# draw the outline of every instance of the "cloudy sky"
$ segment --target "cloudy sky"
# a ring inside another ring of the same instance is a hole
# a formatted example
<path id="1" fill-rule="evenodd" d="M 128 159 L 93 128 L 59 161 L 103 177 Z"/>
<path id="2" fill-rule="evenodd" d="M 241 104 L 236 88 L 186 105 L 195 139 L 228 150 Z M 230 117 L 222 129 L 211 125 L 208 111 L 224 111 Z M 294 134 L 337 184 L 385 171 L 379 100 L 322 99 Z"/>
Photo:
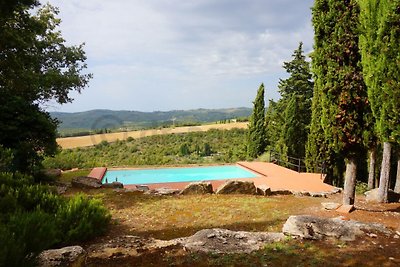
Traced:
<path id="1" fill-rule="evenodd" d="M 293 51 L 300 41 L 304 41 L 304 51 L 311 52 L 313 31 L 311 24 L 311 12 L 312 0 L 122 0 L 107 1 L 103 0 L 50 0 L 49 2 L 60 9 L 61 31 L 68 44 L 86 43 L 88 69 L 94 76 L 89 85 L 80 95 L 73 94 L 75 102 L 60 106 L 51 103 L 47 110 L 72 112 L 94 109 L 133 110 L 145 111 L 206 108 L 251 107 L 260 83 L 266 84 L 266 99 L 279 97 L 277 86 L 279 79 L 287 77 L 281 63 L 290 60 Z"/>

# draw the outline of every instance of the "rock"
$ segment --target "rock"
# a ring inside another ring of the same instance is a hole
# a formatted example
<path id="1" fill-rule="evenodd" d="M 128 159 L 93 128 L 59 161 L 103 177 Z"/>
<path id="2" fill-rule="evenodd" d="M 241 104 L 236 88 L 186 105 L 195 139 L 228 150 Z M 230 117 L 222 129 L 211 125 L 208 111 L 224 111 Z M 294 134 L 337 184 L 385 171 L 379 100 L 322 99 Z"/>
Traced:
<path id="1" fill-rule="evenodd" d="M 273 190 L 271 191 L 271 195 L 290 195 L 293 193 L 289 190 L 281 189 L 276 189 L 278 190 Z"/>
<path id="2" fill-rule="evenodd" d="M 341 205 L 341 204 L 333 202 L 322 202 L 321 205 L 322 205 L 324 209 L 329 210 L 334 210 L 338 209 Z"/>
<path id="3" fill-rule="evenodd" d="M 352 212 L 355 208 L 354 209 L 354 205 L 342 205 L 335 211 L 342 213 L 348 213 Z"/>
<path id="4" fill-rule="evenodd" d="M 257 190 L 257 194 L 260 195 L 267 196 L 271 195 L 271 188 L 269 186 L 265 185 L 261 185 L 259 186 L 258 186 L 256 190 Z"/>
<path id="5" fill-rule="evenodd" d="M 371 202 L 378 202 L 378 188 L 374 188 L 376 189 L 373 189 L 364 193 L 366 197 L 366 201 Z M 400 202 L 400 193 L 397 193 L 392 190 L 389 189 L 388 196 L 388 201 L 391 202 Z"/>
<path id="6" fill-rule="evenodd" d="M 376 232 L 380 232 L 386 234 L 390 234 L 391 232 L 381 224 L 368 224 L 350 220 L 343 220 L 340 218 L 323 218 L 306 215 L 300 215 L 298 216 L 290 216 L 284 225 L 282 230 L 285 235 L 290 235 L 306 239 L 311 239 L 318 240 L 326 238 L 334 238 L 346 241 L 353 241 L 356 237 L 365 233 Z"/>
<path id="7" fill-rule="evenodd" d="M 254 184 L 254 182 L 243 181 L 231 180 L 232 181 L 228 181 L 222 185 L 217 189 L 216 194 L 248 194 L 255 195 L 257 194 L 257 190 Z"/>
<path id="8" fill-rule="evenodd" d="M 48 250 L 41 252 L 38 257 L 38 266 L 45 267 L 59 266 L 68 267 L 76 267 L 85 266 L 86 256 L 87 258 L 87 253 L 82 247 L 78 246 L 72 246 L 66 247 L 60 249 L 56 249 Z"/>
<path id="9" fill-rule="evenodd" d="M 180 239 L 175 239 L 167 241 L 128 235 L 124 236 L 120 236 L 112 239 L 105 243 L 95 244 L 91 245 L 88 249 L 88 255 L 87 264 L 93 266 L 100 265 L 104 266 L 104 263 L 108 261 L 111 263 L 118 259 L 125 259 L 131 257 L 135 257 L 147 252 L 151 250 L 161 249 L 176 246 L 180 244 Z"/>
<path id="10" fill-rule="evenodd" d="M 150 190 L 148 186 L 146 185 L 136 185 L 136 189 L 140 190 L 138 191 L 146 192 Z"/>
<path id="11" fill-rule="evenodd" d="M 98 179 L 90 177 L 82 176 L 74 178 L 73 178 L 71 182 L 72 186 L 78 188 L 85 188 L 89 189 L 96 188 L 100 188 L 102 185 L 100 181 Z"/>
<path id="12" fill-rule="evenodd" d="M 194 182 L 196 183 L 191 183 L 184 188 L 180 193 L 182 195 L 189 195 L 208 194 L 212 194 L 213 192 L 213 188 L 211 183 L 207 182 L 208 183 L 202 182 Z"/>
<path id="13" fill-rule="evenodd" d="M 336 187 L 329 193 L 334 194 L 339 193 L 343 190 L 340 188 L 339 188 Z"/>
<path id="14" fill-rule="evenodd" d="M 57 194 L 62 194 L 66 193 L 66 192 L 68 188 L 68 186 L 66 185 L 56 185 L 55 188 Z"/>
<path id="15" fill-rule="evenodd" d="M 306 191 L 292 191 L 292 193 L 293 195 L 301 197 L 306 196 L 310 196 L 310 193 Z"/>
<path id="16" fill-rule="evenodd" d="M 281 233 L 253 232 L 236 231 L 214 228 L 216 229 L 204 229 L 199 231 L 192 236 L 181 240 L 181 242 L 185 249 L 191 252 L 197 252 L 228 253 L 249 253 L 261 249 L 265 244 L 274 242 L 281 241 L 286 237 Z"/>
<path id="17" fill-rule="evenodd" d="M 329 193 L 325 192 L 310 192 L 310 196 L 313 197 L 319 197 L 326 198 Z"/>
<path id="18" fill-rule="evenodd" d="M 143 193 L 143 191 L 133 188 L 117 188 L 113 189 L 114 192 L 121 193 L 127 193 L 136 192 Z"/>
<path id="19" fill-rule="evenodd" d="M 102 188 L 114 188 L 112 189 L 120 188 L 118 189 L 124 188 L 124 185 L 120 182 L 115 182 L 115 181 L 111 183 L 106 183 L 101 185 Z"/>
<path id="20" fill-rule="evenodd" d="M 180 193 L 180 191 L 179 189 L 163 188 L 159 188 L 151 190 L 145 192 L 145 194 L 160 195 L 175 195 Z"/>

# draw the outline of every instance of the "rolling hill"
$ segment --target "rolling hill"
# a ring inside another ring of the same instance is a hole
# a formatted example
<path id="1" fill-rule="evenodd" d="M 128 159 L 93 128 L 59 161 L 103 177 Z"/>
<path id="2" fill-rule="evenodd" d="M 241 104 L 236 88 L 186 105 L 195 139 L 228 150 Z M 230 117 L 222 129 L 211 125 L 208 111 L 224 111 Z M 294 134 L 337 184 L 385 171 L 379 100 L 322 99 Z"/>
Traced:
<path id="1" fill-rule="evenodd" d="M 136 111 L 124 111 L 102 110 L 102 109 L 71 113 L 59 112 L 52 112 L 50 113 L 52 117 L 57 119 L 60 121 L 59 128 L 60 131 L 77 129 L 81 130 L 114 129 L 124 127 L 135 129 L 161 126 L 163 125 L 201 123 L 212 122 L 231 119 L 248 117 L 252 113 L 252 108 L 231 108 L 227 109 L 205 109 L 183 110 L 144 112 Z"/>

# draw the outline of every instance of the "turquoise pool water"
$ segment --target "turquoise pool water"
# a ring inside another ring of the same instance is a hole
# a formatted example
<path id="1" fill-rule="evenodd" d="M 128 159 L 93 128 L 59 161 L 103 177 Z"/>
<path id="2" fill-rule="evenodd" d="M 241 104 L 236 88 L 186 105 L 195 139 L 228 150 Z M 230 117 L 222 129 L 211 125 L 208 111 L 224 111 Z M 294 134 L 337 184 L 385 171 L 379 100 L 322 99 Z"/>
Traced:
<path id="1" fill-rule="evenodd" d="M 126 185 L 131 184 L 148 184 L 159 183 L 182 182 L 204 181 L 215 180 L 219 180 L 239 178 L 255 178 L 257 175 L 239 166 L 214 166 L 210 167 L 199 167 L 177 168 L 144 169 L 130 170 L 108 170 L 103 178 L 102 183 L 106 182 L 110 183 L 114 181 L 120 182 Z"/>

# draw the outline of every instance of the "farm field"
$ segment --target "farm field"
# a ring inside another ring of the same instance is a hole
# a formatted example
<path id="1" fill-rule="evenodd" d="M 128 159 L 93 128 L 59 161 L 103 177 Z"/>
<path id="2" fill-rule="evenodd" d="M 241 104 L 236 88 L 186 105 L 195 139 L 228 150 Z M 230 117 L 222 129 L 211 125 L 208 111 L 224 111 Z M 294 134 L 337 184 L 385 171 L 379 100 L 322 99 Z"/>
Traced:
<path id="1" fill-rule="evenodd" d="M 210 124 L 198 126 L 190 126 L 171 128 L 144 130 L 126 132 L 110 133 L 92 135 L 84 136 L 61 138 L 57 138 L 57 143 L 64 149 L 92 146 L 101 143 L 102 141 L 113 142 L 120 140 L 125 140 L 129 137 L 138 138 L 156 135 L 175 134 L 181 133 L 198 132 L 203 132 L 212 129 L 228 130 L 236 128 L 243 129 L 247 128 L 248 122 L 236 122 L 238 123 L 218 124 Z"/>

